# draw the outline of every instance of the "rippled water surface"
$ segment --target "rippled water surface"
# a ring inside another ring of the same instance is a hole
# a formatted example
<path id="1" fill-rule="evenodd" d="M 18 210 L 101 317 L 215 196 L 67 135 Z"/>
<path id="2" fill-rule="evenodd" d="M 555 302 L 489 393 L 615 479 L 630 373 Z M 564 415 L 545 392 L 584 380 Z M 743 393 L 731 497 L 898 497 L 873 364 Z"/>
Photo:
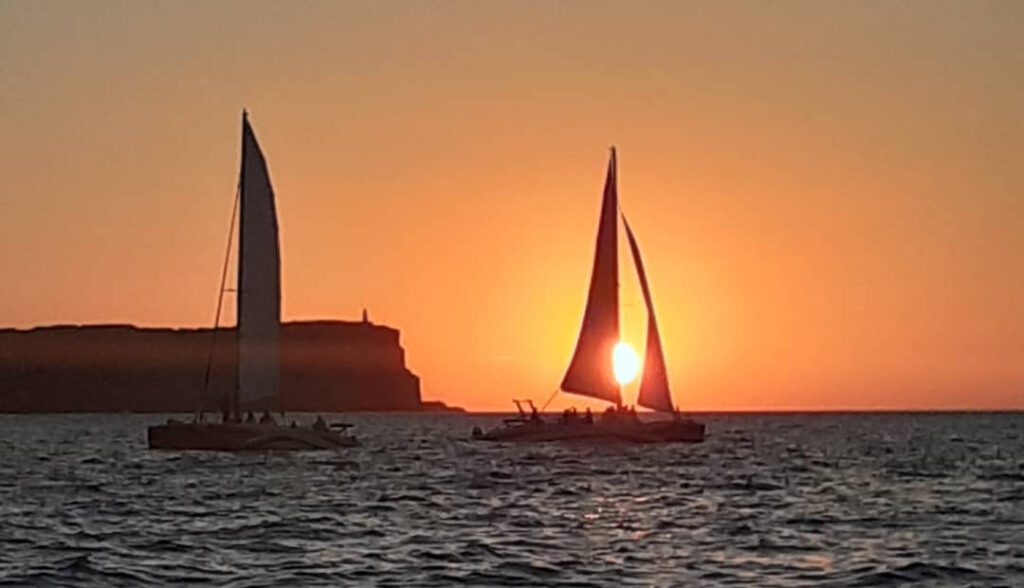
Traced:
<path id="1" fill-rule="evenodd" d="M 164 417 L 126 415 L 0 416 L 0 585 L 104 586 L 177 583 L 235 586 L 373 585 L 382 586 L 896 586 L 912 583 L 930 586 L 1024 586 L 1024 414 L 847 415 L 708 416 L 709 441 L 697 446 L 532 445 L 504 446 L 467 442 L 472 425 L 492 425 L 498 418 L 455 415 L 364 415 L 343 417 L 356 425 L 363 446 L 338 453 L 247 455 L 149 452 L 145 449 L 144 430 Z"/>

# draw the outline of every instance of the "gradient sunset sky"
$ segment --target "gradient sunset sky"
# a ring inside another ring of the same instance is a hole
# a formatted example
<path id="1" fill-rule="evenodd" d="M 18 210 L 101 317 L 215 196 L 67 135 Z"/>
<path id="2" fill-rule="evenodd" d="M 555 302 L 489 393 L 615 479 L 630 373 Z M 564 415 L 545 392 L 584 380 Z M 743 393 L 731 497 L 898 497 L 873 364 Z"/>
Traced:
<path id="1" fill-rule="evenodd" d="M 577 337 L 589 275 L 608 146 L 618 146 L 620 200 L 644 251 L 676 400 L 688 409 L 1024 408 L 1024 2 L 272 2 L 39 2 L 0 0 L 0 323 L 4 326 L 113 322 L 155 326 L 210 326 L 238 170 L 240 110 L 248 107 L 276 186 L 283 252 L 284 319 L 355 318 L 367 306 L 372 320 L 401 328 L 409 366 L 423 378 L 424 396 L 475 409 L 509 409 L 512 397 L 544 401 L 559 383 Z M 640 293 L 622 243 L 624 337 L 640 348 L 645 325 Z M 552 407 L 587 404 L 564 394 Z"/>

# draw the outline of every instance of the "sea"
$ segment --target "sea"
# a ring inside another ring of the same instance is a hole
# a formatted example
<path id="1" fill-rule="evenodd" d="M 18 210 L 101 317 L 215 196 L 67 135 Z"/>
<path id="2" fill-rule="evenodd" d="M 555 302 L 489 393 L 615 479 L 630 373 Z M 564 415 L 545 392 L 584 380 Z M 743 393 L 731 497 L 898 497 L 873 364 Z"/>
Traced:
<path id="1" fill-rule="evenodd" d="M 393 586 L 397 587 L 502 586 L 624 587 L 629 586 L 852 586 L 1024 586 L 1024 413 L 707 414 L 708 441 L 697 445 L 538 444 L 504 445 L 468 441 L 471 428 L 499 424 L 500 416 L 449 414 L 365 414 L 332 416 L 354 424 L 361 446 L 336 452 L 253 454 L 153 452 L 146 449 L 145 427 L 163 422 L 167 415 L 0 415 L 0 586 Z"/>

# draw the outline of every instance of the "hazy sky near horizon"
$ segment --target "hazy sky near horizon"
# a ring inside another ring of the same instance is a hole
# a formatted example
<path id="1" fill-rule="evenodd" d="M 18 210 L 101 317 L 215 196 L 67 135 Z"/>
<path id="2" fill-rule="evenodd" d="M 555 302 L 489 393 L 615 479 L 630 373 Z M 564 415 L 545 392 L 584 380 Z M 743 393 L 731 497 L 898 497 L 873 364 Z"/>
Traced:
<path id="1" fill-rule="evenodd" d="M 423 378 L 423 395 L 476 409 L 507 409 L 512 396 L 545 400 L 558 384 L 573 349 L 586 294 L 608 145 L 619 147 L 621 201 L 644 251 L 676 399 L 691 409 L 1024 408 L 1024 3 L 1016 2 L 229 2 L 37 2 L 0 0 L 0 323 L 4 326 L 114 322 L 148 325 L 210 325 L 238 169 L 240 110 L 248 107 L 276 188 L 282 239 L 285 319 L 354 318 L 367 306 L 373 320 L 401 328 L 409 366 Z M 622 251 L 625 338 L 641 348 L 645 322 L 633 271 Z M 579 402 L 562 396 L 555 408 Z"/>

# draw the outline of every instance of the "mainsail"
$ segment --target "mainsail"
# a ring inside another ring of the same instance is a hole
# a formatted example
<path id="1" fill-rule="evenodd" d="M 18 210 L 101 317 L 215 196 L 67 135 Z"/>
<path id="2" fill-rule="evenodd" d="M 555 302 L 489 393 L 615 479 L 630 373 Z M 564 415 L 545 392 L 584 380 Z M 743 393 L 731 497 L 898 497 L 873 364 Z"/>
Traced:
<path id="1" fill-rule="evenodd" d="M 243 406 L 251 410 L 269 410 L 275 407 L 273 401 L 278 396 L 279 374 L 280 289 L 280 259 L 277 218 L 273 191 L 264 157 L 245 113 L 243 113 L 242 156 L 240 179 L 240 195 L 241 221 L 239 231 L 238 292 L 238 401 L 235 407 Z"/>
<path id="2" fill-rule="evenodd" d="M 617 403 L 621 402 L 619 385 L 615 379 L 612 366 L 612 351 L 619 338 L 618 264 L 617 255 L 617 214 L 616 155 L 613 147 L 610 157 L 599 224 L 592 275 L 584 317 L 574 354 L 561 384 L 561 390 Z"/>
<path id="3" fill-rule="evenodd" d="M 674 412 L 663 353 L 651 295 L 638 244 L 624 215 L 623 221 L 641 286 L 648 316 L 648 326 L 643 373 L 639 390 L 637 404 L 653 410 L 668 412 Z"/>

